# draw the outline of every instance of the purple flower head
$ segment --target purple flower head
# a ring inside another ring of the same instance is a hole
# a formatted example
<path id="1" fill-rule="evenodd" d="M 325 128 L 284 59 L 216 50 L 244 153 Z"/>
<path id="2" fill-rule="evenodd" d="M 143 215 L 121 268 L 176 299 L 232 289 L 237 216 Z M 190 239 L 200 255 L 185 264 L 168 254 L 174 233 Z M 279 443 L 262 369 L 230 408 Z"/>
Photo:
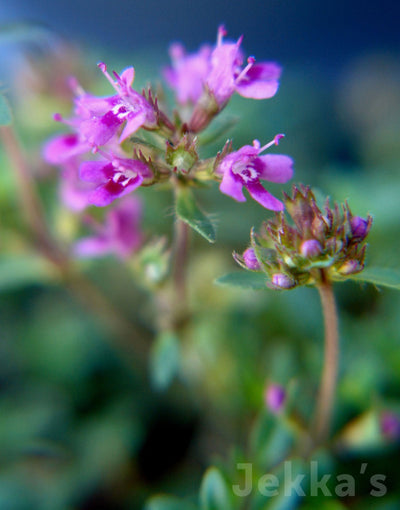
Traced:
<path id="1" fill-rule="evenodd" d="M 285 389 L 281 386 L 277 384 L 271 384 L 266 388 L 265 395 L 265 403 L 268 408 L 271 412 L 275 414 L 279 413 L 282 409 L 284 405 L 286 397 L 286 393 Z"/>
<path id="2" fill-rule="evenodd" d="M 174 89 L 179 103 L 184 104 L 189 102 L 196 103 L 200 98 L 204 89 L 204 83 L 211 69 L 210 59 L 211 53 L 211 47 L 207 45 L 202 46 L 197 53 L 186 54 L 184 47 L 176 42 L 170 48 L 170 55 L 172 62 L 172 66 L 164 69 L 164 77 L 172 89 Z"/>
<path id="3" fill-rule="evenodd" d="M 242 69 L 243 57 L 240 47 L 242 40 L 241 36 L 236 43 L 227 43 L 223 42 L 223 38 L 226 34 L 225 28 L 221 25 L 218 30 L 218 35 L 217 44 L 211 55 L 211 70 L 206 80 L 207 87 L 212 93 L 221 110 L 235 91 L 244 97 L 256 99 L 265 99 L 274 96 L 278 89 L 279 84 L 278 80 L 281 73 L 281 69 L 277 64 L 270 62 L 265 62 L 256 64 L 254 57 L 249 57 L 247 66 Z"/>
<path id="4" fill-rule="evenodd" d="M 274 197 L 262 187 L 260 179 L 278 183 L 285 183 L 292 177 L 293 173 L 292 166 L 293 162 L 291 158 L 285 155 L 277 155 L 271 154 L 260 156 L 259 154 L 272 145 L 277 145 L 280 138 L 284 135 L 277 135 L 274 140 L 262 147 L 258 141 L 254 139 L 253 146 L 246 145 L 237 151 L 229 154 L 223 158 L 217 167 L 216 173 L 222 175 L 222 181 L 220 185 L 221 192 L 231 197 L 240 202 L 247 201 L 242 190 L 243 186 L 247 189 L 252 198 L 258 202 L 264 207 L 271 210 L 279 211 L 284 208 L 283 203 Z"/>
<path id="5" fill-rule="evenodd" d="M 140 229 L 142 202 L 136 197 L 128 197 L 119 202 L 117 206 L 107 211 L 104 225 L 100 225 L 91 220 L 92 227 L 96 232 L 95 236 L 84 238 L 76 243 L 74 251 L 77 256 L 84 257 L 94 257 L 101 256 L 112 253 L 123 259 L 127 258 L 138 249 L 139 249 L 143 241 L 143 235 Z"/>
<path id="6" fill-rule="evenodd" d="M 101 152 L 105 159 L 101 160 L 83 162 L 80 167 L 80 178 L 84 181 L 96 183 L 97 187 L 88 195 L 88 203 L 98 206 L 106 206 L 116 199 L 128 194 L 141 185 L 144 180 L 152 177 L 152 173 L 149 167 L 144 163 L 138 160 L 117 157 Z"/>
<path id="7" fill-rule="evenodd" d="M 116 95 L 109 97 L 101 98 L 84 93 L 80 94 L 76 100 L 75 114 L 81 119 L 78 129 L 81 137 L 93 146 L 101 146 L 108 142 L 120 129 L 124 125 L 118 141 L 121 142 L 130 136 L 140 128 L 143 127 L 151 129 L 157 126 L 157 117 L 153 107 L 143 96 L 131 88 L 134 78 L 134 68 L 130 67 L 123 71 L 120 77 L 115 71 L 114 74 L 115 80 L 110 76 L 104 63 L 100 63 L 98 66 L 116 91 Z"/>
<path id="8" fill-rule="evenodd" d="M 246 249 L 242 256 L 243 256 L 243 260 L 246 266 L 251 270 L 257 270 L 261 269 L 260 263 L 258 261 L 255 253 L 253 248 L 249 248 L 247 249 Z"/>

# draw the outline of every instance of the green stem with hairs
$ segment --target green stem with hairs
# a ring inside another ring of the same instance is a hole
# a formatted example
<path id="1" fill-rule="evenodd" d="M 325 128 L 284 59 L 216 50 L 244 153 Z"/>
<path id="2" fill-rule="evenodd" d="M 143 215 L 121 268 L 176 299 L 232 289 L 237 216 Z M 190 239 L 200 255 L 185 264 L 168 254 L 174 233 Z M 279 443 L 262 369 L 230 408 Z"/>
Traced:
<path id="1" fill-rule="evenodd" d="M 338 322 L 336 306 L 331 282 L 327 279 L 323 270 L 321 271 L 322 277 L 320 282 L 317 287 L 320 295 L 324 319 L 325 338 L 323 370 L 316 408 L 314 426 L 312 433 L 313 444 L 317 446 L 326 440 L 329 436 L 335 398 L 338 364 Z"/>

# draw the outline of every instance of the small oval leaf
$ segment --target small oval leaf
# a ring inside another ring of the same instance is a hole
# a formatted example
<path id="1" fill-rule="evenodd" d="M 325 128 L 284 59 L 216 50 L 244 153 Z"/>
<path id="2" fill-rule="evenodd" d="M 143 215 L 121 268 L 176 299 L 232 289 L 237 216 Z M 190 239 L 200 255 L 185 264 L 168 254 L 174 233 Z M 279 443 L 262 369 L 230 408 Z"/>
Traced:
<path id="1" fill-rule="evenodd" d="M 150 373 L 152 382 L 155 388 L 159 390 L 166 390 L 179 371 L 180 363 L 180 351 L 179 340 L 174 333 L 167 331 L 160 334 L 157 338 L 153 346 L 150 357 Z"/>
<path id="2" fill-rule="evenodd" d="M 268 281 L 267 276 L 263 273 L 259 272 L 241 271 L 229 273 L 217 278 L 214 283 L 220 286 L 235 287 L 237 288 L 258 290 L 263 289 L 269 289 L 266 285 Z"/>
<path id="3" fill-rule="evenodd" d="M 201 510 L 232 510 L 232 505 L 230 499 L 230 492 L 226 483 L 220 471 L 215 467 L 210 467 L 206 472 L 203 478 L 200 490 L 200 494 Z"/>
<path id="4" fill-rule="evenodd" d="M 355 281 L 364 282 L 373 284 L 377 286 L 382 286 L 400 290 L 400 270 L 396 269 L 379 267 L 368 267 L 361 272 L 353 275 L 350 275 L 347 277 Z"/>
<path id="5" fill-rule="evenodd" d="M 216 241 L 216 234 L 214 226 L 208 216 L 201 211 L 195 201 L 195 199 L 191 190 L 185 187 L 180 187 L 177 192 L 176 205 L 176 213 L 178 217 L 201 235 L 208 241 L 212 243 Z"/>

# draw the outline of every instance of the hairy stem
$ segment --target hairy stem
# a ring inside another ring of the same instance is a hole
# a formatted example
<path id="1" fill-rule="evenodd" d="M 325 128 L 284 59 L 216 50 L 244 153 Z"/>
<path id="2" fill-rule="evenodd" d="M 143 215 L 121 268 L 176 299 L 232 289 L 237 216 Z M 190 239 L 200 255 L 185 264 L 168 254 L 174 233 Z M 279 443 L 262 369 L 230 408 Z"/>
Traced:
<path id="1" fill-rule="evenodd" d="M 332 286 L 332 284 L 323 277 L 322 281 L 318 286 L 323 311 L 325 332 L 324 359 L 323 370 L 317 403 L 313 434 L 313 441 L 316 446 L 328 438 L 330 430 L 330 425 L 333 412 L 336 386 L 338 362 L 338 323 L 336 306 Z"/>
<path id="2" fill-rule="evenodd" d="M 189 228 L 188 224 L 178 218 L 175 224 L 174 253 L 173 277 L 175 289 L 177 304 L 181 305 L 186 303 L 187 294 L 186 283 L 187 264 L 189 245 Z"/>
<path id="3" fill-rule="evenodd" d="M 45 254 L 47 258 L 58 266 L 63 263 L 64 256 L 52 239 L 47 227 L 40 199 L 37 193 L 35 185 L 25 157 L 21 149 L 19 141 L 16 136 L 12 127 L 8 126 L 4 126 L 0 128 L 0 137 L 9 160 L 15 172 L 18 194 L 22 210 L 31 233 L 41 252 Z"/>

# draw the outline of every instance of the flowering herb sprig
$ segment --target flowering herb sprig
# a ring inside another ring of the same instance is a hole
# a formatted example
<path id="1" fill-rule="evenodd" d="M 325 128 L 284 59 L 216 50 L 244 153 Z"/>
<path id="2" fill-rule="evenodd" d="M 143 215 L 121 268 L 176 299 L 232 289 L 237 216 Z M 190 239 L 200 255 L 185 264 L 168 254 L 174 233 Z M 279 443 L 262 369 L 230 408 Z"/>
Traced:
<path id="1" fill-rule="evenodd" d="M 58 113 L 54 119 L 67 125 L 72 132 L 54 137 L 45 145 L 44 156 L 49 163 L 61 166 L 63 178 L 68 181 L 68 203 L 74 210 L 81 210 L 84 196 L 87 204 L 103 207 L 141 187 L 168 182 L 175 191 L 177 215 L 210 241 L 214 240 L 216 234 L 210 234 L 212 224 L 196 205 L 190 188 L 204 181 L 220 181 L 220 191 L 241 202 L 245 200 L 241 187 L 246 187 L 251 197 L 267 209 L 282 210 L 283 204 L 272 196 L 261 184 L 260 180 L 284 183 L 292 177 L 292 160 L 287 156 L 272 154 L 260 154 L 277 143 L 283 135 L 277 135 L 272 142 L 262 146 L 258 141 L 232 152 L 232 144 L 228 142 L 214 158 L 202 159 L 199 135 L 227 104 L 234 91 L 247 98 L 262 99 L 271 97 L 277 92 L 281 70 L 276 63 L 256 63 L 254 57 L 249 57 L 247 65 L 242 67 L 243 57 L 241 48 L 242 36 L 235 42 L 224 42 L 225 28 L 219 27 L 216 47 L 204 46 L 196 53 L 188 55 L 180 44 L 174 44 L 171 48 L 172 65 L 164 70 L 166 81 L 175 91 L 177 106 L 173 117 L 165 104 L 160 103 L 151 88 L 138 93 L 133 87 L 135 72 L 133 66 L 120 73 L 109 73 L 104 62 L 97 65 L 114 90 L 114 94 L 107 97 L 97 97 L 84 90 L 75 79 L 69 80 L 75 94 L 74 112 L 70 119 L 64 119 Z"/>

